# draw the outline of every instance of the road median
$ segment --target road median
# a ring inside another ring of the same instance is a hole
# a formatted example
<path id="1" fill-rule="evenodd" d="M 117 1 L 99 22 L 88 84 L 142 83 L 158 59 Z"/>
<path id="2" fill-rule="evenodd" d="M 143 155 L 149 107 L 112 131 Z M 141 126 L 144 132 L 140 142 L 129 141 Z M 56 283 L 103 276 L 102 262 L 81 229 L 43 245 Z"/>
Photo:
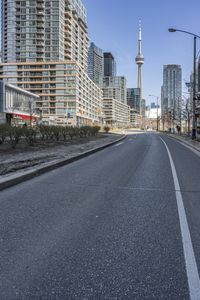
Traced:
<path id="1" fill-rule="evenodd" d="M 107 148 L 125 139 L 127 137 L 124 135 L 119 138 L 117 138 L 113 141 L 91 149 L 75 155 L 69 158 L 59 159 L 53 160 L 55 161 L 48 162 L 36 167 L 34 167 L 28 170 L 24 170 L 22 174 L 22 172 L 18 172 L 10 174 L 6 176 L 1 176 L 0 181 L 0 191 L 18 184 L 43 174 L 58 168 L 64 166 L 81 159 L 97 152 Z"/>

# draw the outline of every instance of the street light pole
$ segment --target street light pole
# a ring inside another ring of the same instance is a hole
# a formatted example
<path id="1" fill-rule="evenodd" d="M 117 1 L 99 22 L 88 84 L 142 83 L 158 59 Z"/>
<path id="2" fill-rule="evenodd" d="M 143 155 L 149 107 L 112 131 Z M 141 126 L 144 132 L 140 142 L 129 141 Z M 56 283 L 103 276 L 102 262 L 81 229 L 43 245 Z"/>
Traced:
<path id="1" fill-rule="evenodd" d="M 196 38 L 198 37 L 194 36 L 194 59 L 193 64 L 194 62 L 193 71 L 193 118 L 192 135 L 192 139 L 196 139 L 196 116 L 195 112 L 196 108 Z"/>
<path id="2" fill-rule="evenodd" d="M 180 135 L 182 135 L 182 98 L 179 99 L 180 106 L 179 107 L 179 111 L 180 125 Z"/>
<path id="3" fill-rule="evenodd" d="M 156 97 L 157 101 L 157 133 L 159 130 L 158 117 L 158 97 Z"/>
<path id="4" fill-rule="evenodd" d="M 196 39 L 199 38 L 200 38 L 200 36 L 197 35 L 193 33 L 186 31 L 173 28 L 169 28 L 168 31 L 171 32 L 180 32 L 188 34 L 193 36 L 194 38 L 194 47 L 193 68 L 193 110 L 192 115 L 193 113 L 192 133 L 192 139 L 196 139 L 196 116 L 195 112 L 196 108 L 196 57 Z"/>

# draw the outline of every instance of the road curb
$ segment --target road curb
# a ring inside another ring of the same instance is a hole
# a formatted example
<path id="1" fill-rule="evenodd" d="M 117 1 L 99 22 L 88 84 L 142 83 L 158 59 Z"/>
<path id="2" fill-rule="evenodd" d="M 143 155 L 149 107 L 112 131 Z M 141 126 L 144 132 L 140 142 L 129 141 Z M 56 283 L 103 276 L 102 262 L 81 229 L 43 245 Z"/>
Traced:
<path id="1" fill-rule="evenodd" d="M 180 142 L 181 143 L 199 152 L 200 152 L 200 149 L 192 145 L 186 141 L 180 139 L 174 136 L 169 135 L 165 133 L 166 137 L 167 135 L 168 137 Z"/>
<path id="2" fill-rule="evenodd" d="M 79 160 L 88 156 L 95 153 L 107 148 L 125 139 L 127 135 L 125 135 L 120 138 L 112 142 L 99 147 L 97 147 L 70 158 L 58 161 L 50 165 L 44 166 L 32 171 L 30 171 L 26 174 L 20 175 L 14 178 L 9 179 L 0 183 L 0 191 L 13 186 L 41 175 L 58 168 Z"/>

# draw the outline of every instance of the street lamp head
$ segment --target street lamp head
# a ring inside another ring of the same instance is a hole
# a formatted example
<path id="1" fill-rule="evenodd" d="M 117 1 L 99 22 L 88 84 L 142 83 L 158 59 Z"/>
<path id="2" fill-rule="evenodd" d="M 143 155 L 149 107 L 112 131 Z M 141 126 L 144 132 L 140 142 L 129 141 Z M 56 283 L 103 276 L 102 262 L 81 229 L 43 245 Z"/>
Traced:
<path id="1" fill-rule="evenodd" d="M 174 28 L 169 28 L 168 31 L 171 32 L 175 32 L 178 31 Z"/>
<path id="2" fill-rule="evenodd" d="M 150 97 L 160 98 L 158 96 L 151 94 L 147 95 Z"/>

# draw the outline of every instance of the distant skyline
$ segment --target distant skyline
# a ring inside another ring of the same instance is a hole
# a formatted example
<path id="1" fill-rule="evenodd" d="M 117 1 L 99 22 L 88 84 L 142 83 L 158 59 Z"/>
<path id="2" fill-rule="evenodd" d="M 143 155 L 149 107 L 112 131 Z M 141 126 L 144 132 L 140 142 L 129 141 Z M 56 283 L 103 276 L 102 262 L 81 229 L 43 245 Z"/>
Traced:
<path id="1" fill-rule="evenodd" d="M 142 23 L 143 52 L 145 59 L 145 63 L 143 67 L 143 93 L 148 103 L 153 102 L 153 98 L 148 97 L 149 94 L 154 94 L 160 97 L 160 91 L 162 83 L 163 65 L 168 64 L 181 64 L 183 73 L 183 91 L 187 91 L 186 90 L 184 81 L 188 81 L 193 67 L 193 38 L 187 35 L 179 33 L 169 33 L 167 28 L 172 27 L 186 30 L 200 35 L 199 13 L 200 9 L 200 4 L 199 0 L 193 0 L 189 2 L 185 0 L 170 0 L 166 1 L 154 0 L 135 1 L 127 0 L 122 3 L 115 0 L 83 0 L 87 10 L 88 18 L 89 36 L 91 41 L 104 50 L 112 52 L 116 59 L 118 75 L 127 76 L 128 87 L 137 87 L 137 66 L 134 61 L 138 50 L 138 34 L 139 20 L 141 17 Z M 200 39 L 197 42 L 197 50 L 200 50 Z"/>

